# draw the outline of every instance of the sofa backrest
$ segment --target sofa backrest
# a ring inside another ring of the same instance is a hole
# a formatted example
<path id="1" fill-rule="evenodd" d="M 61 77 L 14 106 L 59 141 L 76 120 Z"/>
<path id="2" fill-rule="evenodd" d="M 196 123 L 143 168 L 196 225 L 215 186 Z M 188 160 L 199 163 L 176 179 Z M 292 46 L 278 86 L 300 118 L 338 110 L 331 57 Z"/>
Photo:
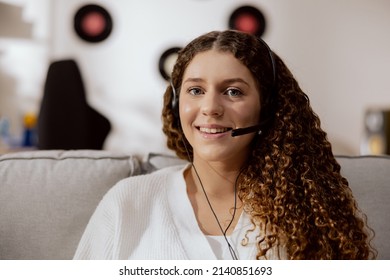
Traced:
<path id="1" fill-rule="evenodd" d="M 58 151 L 54 150 L 16 153 L 0 156 L 0 259 L 71 259 L 88 222 L 98 203 L 106 192 L 118 181 L 126 177 L 136 175 L 141 172 L 139 161 L 135 158 L 104 151 L 85 150 L 71 151 Z"/>
<path id="2" fill-rule="evenodd" d="M 390 215 L 390 156 L 360 156 L 354 157 L 342 156 L 338 156 L 337 159 L 341 166 L 341 172 L 348 180 L 351 188 L 359 207 L 367 216 L 368 220 L 368 224 L 375 232 L 375 236 L 372 243 L 378 251 L 378 259 L 390 260 L 390 220 L 388 215 Z"/>

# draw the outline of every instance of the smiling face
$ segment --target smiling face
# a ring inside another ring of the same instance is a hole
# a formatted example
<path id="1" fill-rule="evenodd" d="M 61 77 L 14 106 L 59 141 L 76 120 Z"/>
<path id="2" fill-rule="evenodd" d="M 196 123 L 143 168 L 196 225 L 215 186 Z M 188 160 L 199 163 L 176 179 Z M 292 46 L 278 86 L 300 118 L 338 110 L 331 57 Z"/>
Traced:
<path id="1" fill-rule="evenodd" d="M 244 65 L 229 52 L 223 52 L 215 50 L 209 50 L 196 55 L 185 70 L 180 90 L 179 109 L 181 124 L 184 133 L 193 150 L 194 156 L 194 161 L 201 160 L 212 162 L 224 162 L 241 166 L 248 156 L 251 142 L 255 135 L 249 134 L 237 137 L 231 137 L 231 130 L 255 125 L 259 123 L 260 111 L 260 94 L 254 78 L 248 68 Z"/>

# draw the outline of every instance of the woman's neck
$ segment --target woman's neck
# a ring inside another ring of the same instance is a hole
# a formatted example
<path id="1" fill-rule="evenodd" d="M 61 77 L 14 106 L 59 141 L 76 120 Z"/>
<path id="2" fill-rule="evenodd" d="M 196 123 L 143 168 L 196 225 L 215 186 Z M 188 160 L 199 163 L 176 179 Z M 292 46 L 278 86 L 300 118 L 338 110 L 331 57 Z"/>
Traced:
<path id="1" fill-rule="evenodd" d="M 196 190 L 192 191 L 204 191 L 200 188 L 204 188 L 208 195 L 217 196 L 221 198 L 225 196 L 230 196 L 235 193 L 235 188 L 234 190 L 236 179 L 240 172 L 240 166 L 236 164 L 236 166 L 222 162 L 207 162 L 202 160 L 195 157 L 191 170 L 191 174 Z"/>
<path id="2" fill-rule="evenodd" d="M 187 187 L 187 192 L 200 228 L 204 234 L 211 235 L 223 235 L 224 231 L 228 236 L 232 233 L 237 223 L 242 211 L 242 204 L 235 189 L 236 178 L 239 174 L 239 170 L 228 168 L 219 164 L 199 164 L 199 161 L 194 161 L 193 165 L 186 171 L 185 176 Z"/>

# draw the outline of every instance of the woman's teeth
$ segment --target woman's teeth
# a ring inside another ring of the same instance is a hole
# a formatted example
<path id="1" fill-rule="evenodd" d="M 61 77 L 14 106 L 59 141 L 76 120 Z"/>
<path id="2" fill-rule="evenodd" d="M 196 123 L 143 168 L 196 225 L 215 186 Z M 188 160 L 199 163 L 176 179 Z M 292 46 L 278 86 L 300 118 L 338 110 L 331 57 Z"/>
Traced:
<path id="1" fill-rule="evenodd" d="M 230 130 L 229 128 L 209 128 L 201 127 L 198 129 L 202 132 L 212 134 L 222 133 L 226 132 Z"/>

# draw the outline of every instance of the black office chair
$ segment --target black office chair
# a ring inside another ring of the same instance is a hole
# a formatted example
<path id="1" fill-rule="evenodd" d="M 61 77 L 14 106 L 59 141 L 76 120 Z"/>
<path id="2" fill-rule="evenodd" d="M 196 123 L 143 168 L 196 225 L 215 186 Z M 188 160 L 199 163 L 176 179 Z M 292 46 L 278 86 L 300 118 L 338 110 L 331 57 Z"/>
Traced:
<path id="1" fill-rule="evenodd" d="M 110 122 L 102 115 L 88 105 L 85 94 L 85 90 L 77 63 L 73 60 L 54 61 L 49 67 L 46 82 L 44 88 L 44 93 L 38 119 L 38 149 L 102 149 L 104 142 L 111 128 Z"/>

